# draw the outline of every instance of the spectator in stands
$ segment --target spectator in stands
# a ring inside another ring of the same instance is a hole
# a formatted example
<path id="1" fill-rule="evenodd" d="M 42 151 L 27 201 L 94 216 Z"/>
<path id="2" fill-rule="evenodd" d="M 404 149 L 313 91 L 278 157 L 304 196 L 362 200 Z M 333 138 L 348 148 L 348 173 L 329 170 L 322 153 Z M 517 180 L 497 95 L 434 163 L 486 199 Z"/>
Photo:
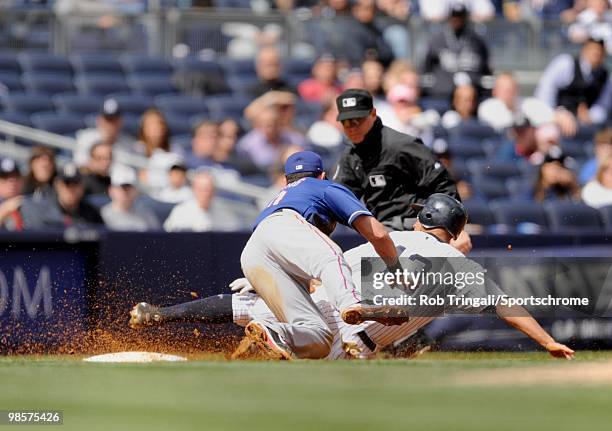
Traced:
<path id="1" fill-rule="evenodd" d="M 544 71 L 535 92 L 535 96 L 555 110 L 555 118 L 560 127 L 563 134 L 567 136 L 575 135 L 578 125 L 602 121 L 599 117 L 603 114 L 592 109 L 594 105 L 603 105 L 598 99 L 605 94 L 605 86 L 610 87 L 608 74 L 604 64 L 605 52 L 603 41 L 590 39 L 582 45 L 579 57 L 574 58 L 569 54 L 562 54 L 554 58 Z M 609 87 L 606 91 L 610 91 Z M 603 120 L 607 120 L 607 116 Z"/>
<path id="2" fill-rule="evenodd" d="M 593 38 L 603 40 L 607 49 L 608 55 L 612 54 L 612 10 L 610 10 L 610 4 L 609 0 L 588 0 L 586 9 L 585 9 L 577 15 L 576 20 L 568 29 L 568 37 L 571 42 L 580 44 L 585 42 L 589 38 Z"/>
<path id="3" fill-rule="evenodd" d="M 298 86 L 298 93 L 303 100 L 307 102 L 317 103 L 321 104 L 328 100 L 333 99 L 339 94 L 341 90 L 338 84 L 337 79 L 336 61 L 332 54 L 322 54 L 315 62 L 312 68 L 312 77 L 302 82 Z"/>
<path id="4" fill-rule="evenodd" d="M 479 104 L 478 111 L 478 119 L 485 124 L 487 124 L 499 131 L 511 126 L 513 121 L 514 116 L 520 109 L 520 95 L 519 86 L 514 76 L 511 72 L 502 72 L 497 75 L 492 92 L 492 97 L 485 100 Z"/>
<path id="5" fill-rule="evenodd" d="M 19 230 L 17 224 L 20 223 L 19 208 L 23 200 L 22 194 L 24 181 L 18 166 L 14 160 L 10 158 L 4 158 L 0 160 L 0 227 L 10 230 Z"/>
<path id="6" fill-rule="evenodd" d="M 96 127 L 78 131 L 76 137 L 76 147 L 74 155 L 74 161 L 79 166 L 86 166 L 89 157 L 91 147 L 96 143 L 102 142 L 113 146 L 114 150 L 119 150 L 129 153 L 136 154 L 143 154 L 143 149 L 132 139 L 121 132 L 123 124 L 121 109 L 117 101 L 112 98 L 105 100 L 99 114 L 96 119 Z M 115 151 L 115 157 L 118 162 L 122 162 L 120 155 Z"/>
<path id="7" fill-rule="evenodd" d="M 384 37 L 384 24 L 376 19 L 376 9 L 375 0 L 354 0 L 351 5 L 351 16 L 336 20 L 336 38 L 339 44 L 333 49 L 336 54 L 343 53 L 351 66 L 355 67 L 360 66 L 365 59 L 376 59 L 386 66 L 390 64 L 394 57 L 391 48 Z"/>
<path id="8" fill-rule="evenodd" d="M 582 200 L 588 205 L 595 208 L 601 208 L 607 206 L 612 205 L 612 157 L 610 156 L 602 162 L 597 171 L 596 177 L 584 186 L 581 194 Z"/>
<path id="9" fill-rule="evenodd" d="M 558 126 L 552 122 L 535 128 L 534 137 L 536 146 L 534 152 L 530 154 L 528 159 L 531 164 L 537 166 L 541 165 L 546 158 L 546 156 L 556 151 L 561 151 L 560 143 L 561 135 Z"/>
<path id="10" fill-rule="evenodd" d="M 101 215 L 107 228 L 116 231 L 147 231 L 160 229 L 160 223 L 153 212 L 144 207 L 139 207 L 135 206 L 135 202 L 138 196 L 137 181 L 137 176 L 135 171 L 131 168 L 119 165 L 113 168 L 111 175 L 111 185 L 109 189 L 109 195 L 112 201 L 101 208 Z"/>
<path id="11" fill-rule="evenodd" d="M 215 186 L 213 177 L 208 173 L 204 171 L 198 171 L 192 180 L 192 189 L 194 198 L 179 204 L 173 209 L 163 226 L 165 230 L 169 232 L 184 231 L 194 231 L 198 232 L 209 231 L 222 231 L 237 230 L 241 228 L 239 221 L 231 211 L 226 208 L 221 207 L 215 198 Z"/>
<path id="12" fill-rule="evenodd" d="M 294 92 L 294 90 L 287 81 L 282 78 L 282 71 L 281 56 L 279 51 L 276 47 L 268 46 L 261 49 L 257 55 L 255 64 L 258 81 L 247 90 L 248 95 L 254 98 L 258 97 L 271 90 L 289 91 Z"/>
<path id="13" fill-rule="evenodd" d="M 182 161 L 178 160 L 170 166 L 168 170 L 168 177 L 167 186 L 160 191 L 156 197 L 159 201 L 176 204 L 187 201 L 193 197 L 192 191 L 188 183 L 187 172 L 187 167 Z"/>
<path id="14" fill-rule="evenodd" d="M 466 12 L 469 11 L 470 19 L 475 22 L 481 22 L 490 20 L 495 17 L 495 8 L 490 0 L 463 0 L 459 2 L 456 0 L 438 0 L 434 1 L 426 0 L 419 0 L 419 11 L 420 15 L 424 20 L 432 22 L 442 22 L 447 20 L 452 14 L 455 6 L 458 4 L 464 5 Z"/>
<path id="15" fill-rule="evenodd" d="M 338 114 L 337 106 L 335 100 L 330 100 L 325 106 L 320 119 L 312 124 L 307 133 L 308 140 L 316 147 L 315 151 L 319 152 L 323 150 L 331 152 L 335 152 L 342 149 L 343 136 L 341 123 L 337 122 L 336 118 Z"/>
<path id="16" fill-rule="evenodd" d="M 293 145 L 304 147 L 305 141 L 303 136 L 290 130 L 284 129 L 282 123 L 282 117 L 277 106 L 267 106 L 260 110 L 254 111 L 249 116 L 253 125 L 253 129 L 241 138 L 238 142 L 238 153 L 247 157 L 259 168 L 262 173 L 266 171 L 277 159 L 286 146 Z"/>
<path id="17" fill-rule="evenodd" d="M 561 149 L 556 147 L 545 157 L 544 161 L 540 166 L 536 183 L 530 197 L 538 202 L 542 202 L 551 200 L 578 201 L 580 192 L 575 173 L 571 170 L 571 159 L 567 157 L 562 153 Z"/>
<path id="18" fill-rule="evenodd" d="M 383 34 L 384 39 L 389 45 L 395 58 L 410 58 L 410 40 L 406 25 L 410 17 L 411 7 L 411 2 L 407 0 L 377 0 L 376 5 L 379 11 L 379 15 L 378 20 L 382 22 Z"/>
<path id="19" fill-rule="evenodd" d="M 385 99 L 383 88 L 384 67 L 380 62 L 374 59 L 367 59 L 362 63 L 361 68 L 365 85 L 365 89 L 369 91 L 375 99 Z"/>
<path id="20" fill-rule="evenodd" d="M 241 133 L 241 128 L 235 120 L 231 119 L 225 119 L 218 125 L 218 138 L 212 154 L 212 160 L 216 165 L 226 169 L 230 169 L 238 171 L 242 175 L 255 175 L 261 172 L 250 159 L 242 157 L 238 154 L 236 147 L 237 142 Z"/>
<path id="21" fill-rule="evenodd" d="M 461 123 L 476 119 L 476 114 L 478 107 L 478 98 L 476 88 L 470 84 L 457 86 L 453 91 L 452 96 L 452 110 L 448 111 L 442 116 L 441 123 L 444 128 L 451 129 L 460 125 Z"/>
<path id="22" fill-rule="evenodd" d="M 470 83 L 480 89 L 482 76 L 492 74 L 489 65 L 489 52 L 485 41 L 469 27 L 467 18 L 468 12 L 465 6 L 459 3 L 453 5 L 448 21 L 448 25 L 440 32 L 433 35 L 430 40 L 423 64 L 423 73 L 427 74 L 432 84 L 429 93 L 436 96 L 450 98 L 453 88 L 458 85 Z"/>
<path id="23" fill-rule="evenodd" d="M 53 187 L 53 181 L 56 174 L 55 153 L 51 148 L 43 146 L 34 146 L 32 150 L 28 165 L 29 171 L 26 177 L 23 193 L 27 195 L 32 195 L 36 199 L 42 199 L 50 197 L 54 194 Z"/>
<path id="24" fill-rule="evenodd" d="M 138 133 L 139 144 L 144 148 L 144 153 L 146 157 L 150 157 L 157 151 L 161 151 L 168 152 L 170 149 L 170 132 L 165 118 L 161 111 L 154 108 L 151 108 L 144 112 L 142 116 Z"/>
<path id="25" fill-rule="evenodd" d="M 62 167 L 53 182 L 54 194 L 42 200 L 26 198 L 21 206 L 20 211 L 22 218 L 23 228 L 27 230 L 39 230 L 65 228 L 73 226 L 82 226 L 80 227 L 102 225 L 103 221 L 97 209 L 83 201 L 84 189 L 82 177 L 76 165 L 70 163 Z"/>
<path id="26" fill-rule="evenodd" d="M 83 181 L 85 188 L 85 195 L 95 195 L 108 194 L 108 188 L 111 182 L 110 171 L 113 159 L 112 156 L 113 149 L 111 145 L 100 142 L 95 144 L 91 147 L 89 160 L 86 166 L 80 169 L 83 176 Z"/>
<path id="27" fill-rule="evenodd" d="M 594 157 L 586 162 L 582 168 L 579 175 L 579 180 L 580 184 L 585 184 L 594 177 L 601 163 L 608 158 L 612 156 L 612 128 L 608 127 L 597 132 L 594 137 Z"/>
<path id="28" fill-rule="evenodd" d="M 193 169 L 204 166 L 211 166 L 214 164 L 213 155 L 214 154 L 219 136 L 219 126 L 215 121 L 209 120 L 203 120 L 194 126 L 191 144 L 191 152 L 185 156 L 185 162 L 188 168 Z"/>
<path id="29" fill-rule="evenodd" d="M 342 86 L 343 90 L 351 88 L 358 88 L 365 89 L 366 86 L 362 70 L 358 68 L 351 68 L 347 73 L 344 79 Z"/>
<path id="30" fill-rule="evenodd" d="M 413 120 L 423 112 L 417 103 L 418 97 L 418 89 L 402 84 L 395 84 L 389 91 L 387 95 L 387 102 L 376 102 L 375 107 L 378 115 L 386 126 L 404 133 L 416 136 L 420 136 L 420 131 L 412 125 Z"/>

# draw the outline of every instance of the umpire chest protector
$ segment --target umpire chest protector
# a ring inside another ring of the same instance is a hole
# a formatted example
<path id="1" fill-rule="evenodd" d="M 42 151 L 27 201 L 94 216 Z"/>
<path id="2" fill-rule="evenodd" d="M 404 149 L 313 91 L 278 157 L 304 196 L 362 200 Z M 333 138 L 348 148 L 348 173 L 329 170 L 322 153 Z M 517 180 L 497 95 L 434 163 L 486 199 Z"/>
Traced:
<path id="1" fill-rule="evenodd" d="M 379 221 L 386 222 L 398 217 L 403 218 L 416 217 L 416 212 L 409 204 L 422 202 L 433 193 L 438 192 L 457 197 L 455 183 L 450 177 L 448 172 L 431 151 L 417 138 L 396 131 L 382 125 L 381 119 L 377 119 L 372 129 L 361 143 L 354 145 L 342 156 L 334 179 L 348 187 L 358 198 L 362 198 L 367 207 Z"/>

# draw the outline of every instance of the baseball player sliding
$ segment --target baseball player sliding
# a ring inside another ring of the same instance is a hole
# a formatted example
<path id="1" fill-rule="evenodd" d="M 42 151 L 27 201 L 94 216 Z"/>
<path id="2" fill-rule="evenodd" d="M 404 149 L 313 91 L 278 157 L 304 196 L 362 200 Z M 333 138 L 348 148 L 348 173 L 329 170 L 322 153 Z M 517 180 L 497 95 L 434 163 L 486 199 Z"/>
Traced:
<path id="1" fill-rule="evenodd" d="M 230 295 L 218 295 L 203 299 L 173 306 L 160 308 L 146 303 L 138 303 L 130 313 L 130 326 L 135 327 L 154 325 L 172 321 L 191 321 L 207 323 L 223 323 L 232 322 L 247 327 L 254 322 L 263 322 L 271 326 L 280 322 L 260 296 L 252 292 L 253 288 L 247 279 L 239 279 L 230 284 L 232 290 L 240 292 Z M 326 294 L 327 289 L 324 283 L 314 290 L 310 298 L 333 336 L 332 345 L 326 359 L 368 358 L 395 342 L 412 334 L 435 318 L 437 312 L 422 313 L 399 325 L 387 326 L 370 320 L 353 326 L 345 322 Z M 461 203 L 445 194 L 435 194 L 417 207 L 419 211 L 413 232 L 392 232 L 390 236 L 396 248 L 401 251 L 401 257 L 411 258 L 463 258 L 463 254 L 449 244 L 462 230 L 468 218 Z M 522 308 L 497 306 L 495 312 L 504 320 L 536 341 L 554 357 L 571 359 L 575 352 L 563 344 L 558 343 Z M 361 258 L 375 256 L 374 245 L 366 243 L 343 254 L 352 271 L 353 283 L 359 286 L 361 278 Z M 474 289 L 462 290 L 461 295 L 483 297 L 487 294 L 481 286 L 475 285 Z M 261 346 L 261 339 L 250 337 L 248 330 L 246 340 L 257 346 Z M 444 312 L 467 311 L 457 306 L 455 310 L 446 306 Z M 270 357 L 281 358 L 269 349 L 262 349 Z M 484 311 L 484 307 L 470 307 L 470 311 L 476 313 Z M 239 354 L 249 346 L 243 342 Z"/>

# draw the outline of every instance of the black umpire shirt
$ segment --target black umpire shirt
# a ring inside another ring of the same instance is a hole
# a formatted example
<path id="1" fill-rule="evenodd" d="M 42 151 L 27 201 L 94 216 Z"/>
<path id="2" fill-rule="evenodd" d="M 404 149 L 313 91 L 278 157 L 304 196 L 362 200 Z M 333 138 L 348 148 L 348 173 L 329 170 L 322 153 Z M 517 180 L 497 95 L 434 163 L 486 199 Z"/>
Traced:
<path id="1" fill-rule="evenodd" d="M 455 182 L 446 169 L 429 148 L 424 145 L 420 139 L 404 134 L 383 125 L 378 117 L 372 128 L 361 143 L 352 146 L 341 156 L 334 180 L 346 186 L 359 198 L 363 198 L 366 206 L 379 221 L 398 230 L 409 227 L 404 225 L 403 219 L 416 217 L 417 212 L 409 204 L 422 202 L 434 193 L 445 193 L 459 200 Z"/>

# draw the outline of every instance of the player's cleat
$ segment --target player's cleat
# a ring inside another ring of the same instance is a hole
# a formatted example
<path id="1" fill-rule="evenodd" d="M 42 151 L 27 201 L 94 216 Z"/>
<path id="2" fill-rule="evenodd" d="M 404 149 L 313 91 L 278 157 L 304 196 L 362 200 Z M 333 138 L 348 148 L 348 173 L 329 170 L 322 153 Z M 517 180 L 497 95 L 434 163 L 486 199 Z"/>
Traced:
<path id="1" fill-rule="evenodd" d="M 401 325 L 409 320 L 408 308 L 397 306 L 381 306 L 373 305 L 362 302 L 348 307 L 343 310 L 340 317 L 348 324 L 355 325 L 368 321 L 375 321 L 384 325 L 390 326 L 393 325 Z"/>
<path id="2" fill-rule="evenodd" d="M 153 326 L 162 323 L 162 317 L 159 312 L 159 307 L 149 304 L 145 302 L 142 302 L 135 305 L 130 312 L 129 326 L 133 328 L 138 328 L 148 326 Z"/>
<path id="3" fill-rule="evenodd" d="M 427 352 L 438 349 L 434 340 L 429 337 L 421 328 L 417 332 L 401 341 L 394 344 L 384 349 L 383 352 L 390 354 L 394 357 L 399 358 L 415 358 Z"/>
<path id="4" fill-rule="evenodd" d="M 254 345 L 258 347 L 258 350 L 270 359 L 289 360 L 294 359 L 294 354 L 277 332 L 268 328 L 262 323 L 255 321 L 251 321 L 245 328 L 246 337 L 252 341 Z"/>

